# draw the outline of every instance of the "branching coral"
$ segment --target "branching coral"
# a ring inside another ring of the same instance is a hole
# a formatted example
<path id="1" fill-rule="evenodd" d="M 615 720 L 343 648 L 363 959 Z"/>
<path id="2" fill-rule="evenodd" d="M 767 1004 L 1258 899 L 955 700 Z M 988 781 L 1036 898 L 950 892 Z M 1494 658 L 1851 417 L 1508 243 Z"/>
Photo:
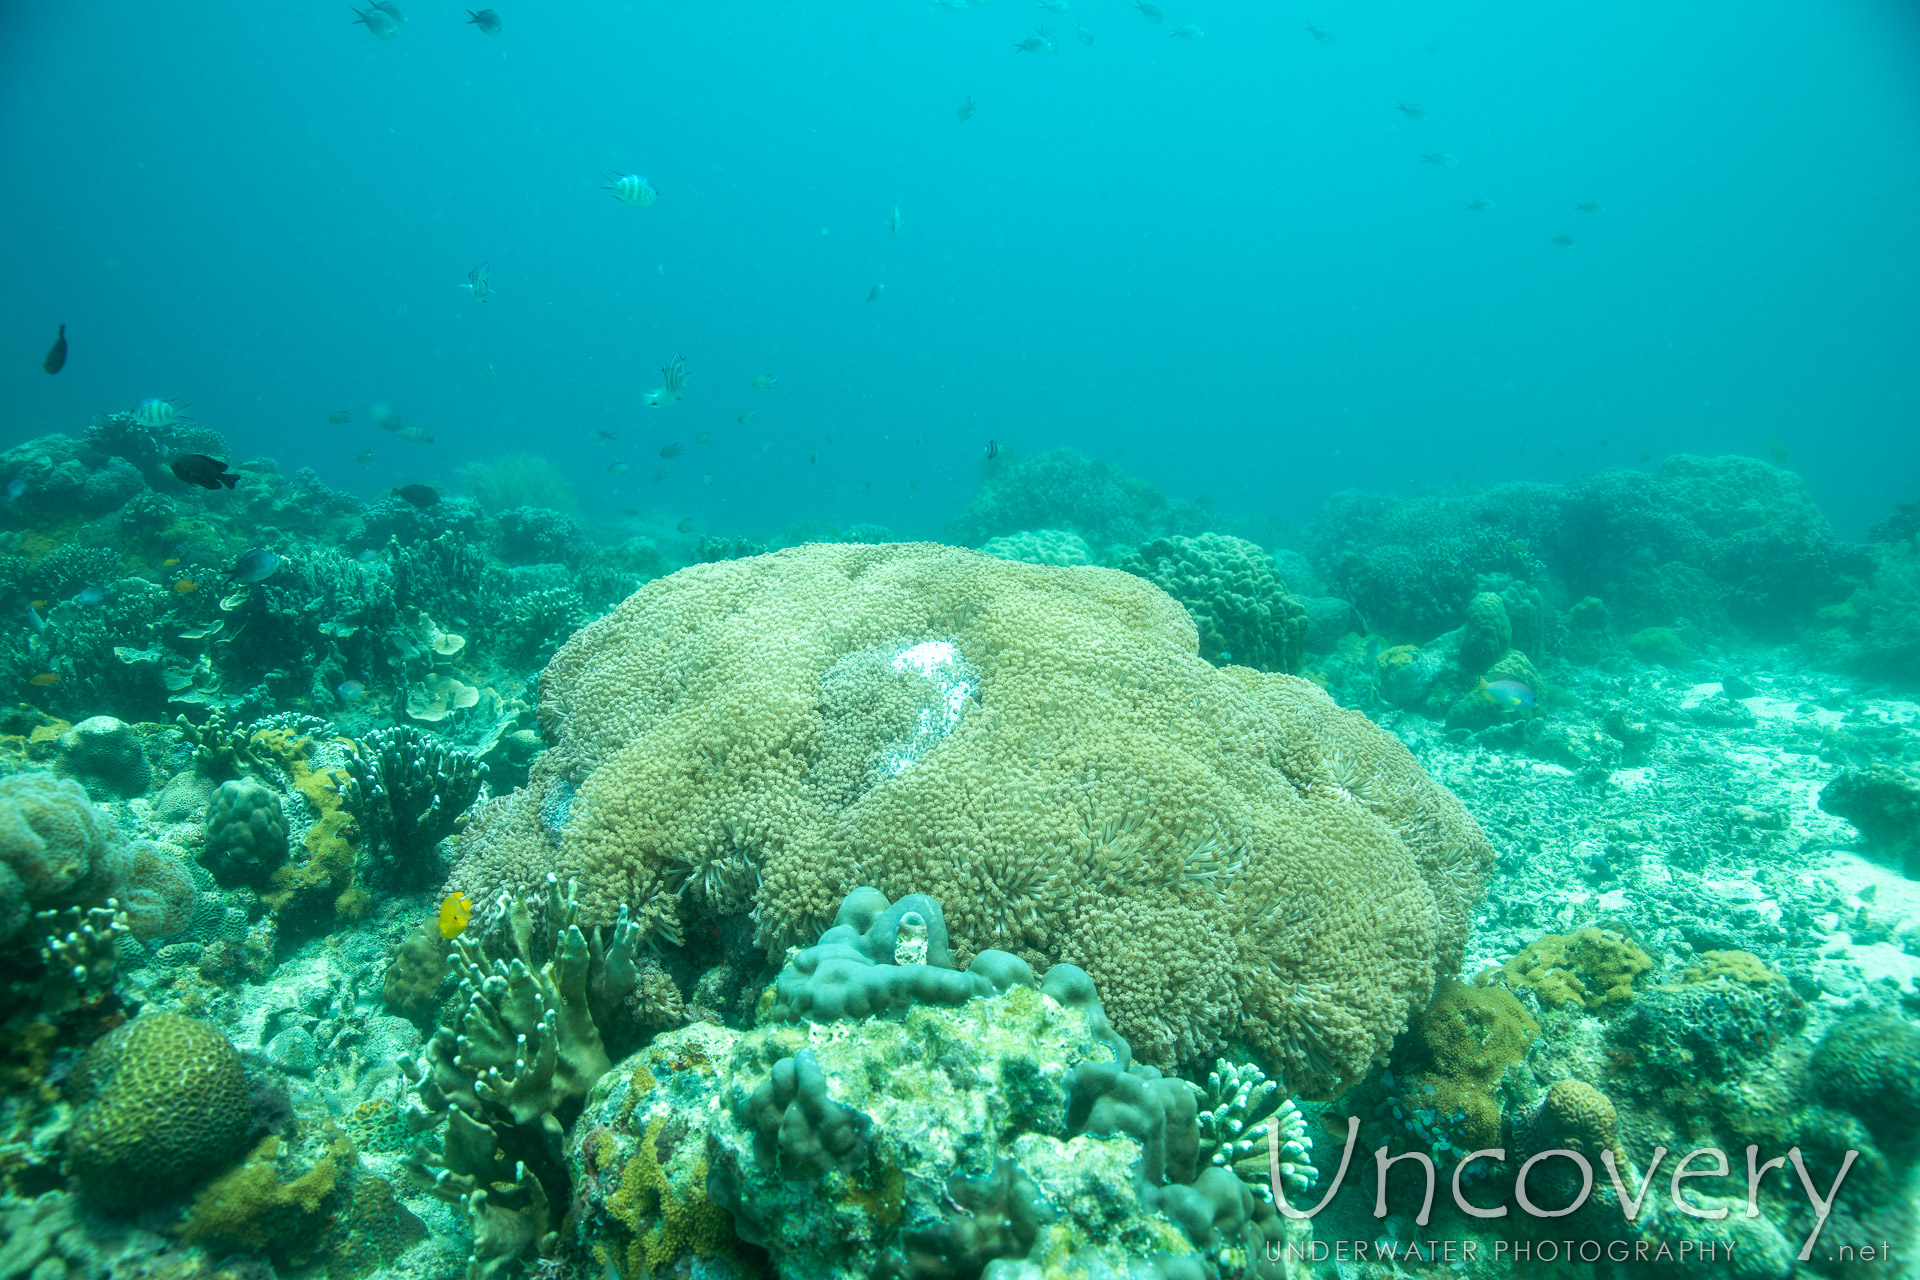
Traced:
<path id="1" fill-rule="evenodd" d="M 373 879 L 388 887 L 417 888 L 442 874 L 434 851 L 441 840 L 461 829 L 466 812 L 481 795 L 487 769 L 470 753 L 444 745 L 418 729 L 405 726 L 372 732 L 357 747 L 347 766 L 349 777 L 340 787 L 341 802 L 357 821 L 374 855 Z"/>
<path id="2" fill-rule="evenodd" d="M 487 807 L 463 840 L 452 884 L 479 900 L 536 886 L 549 871 L 581 881 L 586 919 L 610 920 L 617 905 L 676 892 L 687 924 L 720 924 L 746 907 L 770 956 L 818 930 L 846 890 L 864 882 L 890 893 L 928 885 L 949 907 L 956 954 L 1005 945 L 1036 966 L 1068 961 L 1093 973 L 1109 1013 L 1147 1062 L 1211 1061 L 1232 1033 L 1246 1038 L 1294 1088 L 1326 1088 L 1365 1069 L 1429 992 L 1436 973 L 1454 970 L 1492 852 L 1475 824 L 1393 739 L 1301 679 L 1205 664 L 1185 612 L 1149 582 L 1107 569 L 1026 566 L 948 547 L 814 546 L 688 570 L 653 583 L 568 643 L 543 675 L 539 725 L 550 743 L 523 791 Z M 936 679 L 893 670 L 893 659 L 930 645 L 952 652 L 952 671 Z"/>
<path id="3" fill-rule="evenodd" d="M 529 1249 L 551 1250 L 555 1205 L 567 1205 L 570 1187 L 559 1149 L 565 1121 L 572 1118 L 610 1062 L 601 1031 L 612 1026 L 637 980 L 635 953 L 644 932 L 623 910 L 611 930 L 584 934 L 571 885 L 565 896 L 551 879 L 543 897 L 497 902 L 490 924 L 455 940 L 452 959 L 459 990 L 419 1062 L 413 1125 L 421 1131 L 447 1122 L 438 1152 L 422 1144 L 411 1155 L 408 1168 L 424 1188 L 464 1209 L 475 1237 L 468 1275 L 475 1280 L 500 1274 Z"/>

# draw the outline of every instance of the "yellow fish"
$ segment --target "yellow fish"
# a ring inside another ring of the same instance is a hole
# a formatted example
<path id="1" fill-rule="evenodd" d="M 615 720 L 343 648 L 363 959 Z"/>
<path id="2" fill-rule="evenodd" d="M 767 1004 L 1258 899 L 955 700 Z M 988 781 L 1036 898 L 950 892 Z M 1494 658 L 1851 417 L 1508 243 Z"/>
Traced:
<path id="1" fill-rule="evenodd" d="M 58 673 L 49 672 L 34 675 L 29 680 L 30 684 L 40 687 L 48 687 L 59 683 L 63 677 Z"/>
<path id="2" fill-rule="evenodd" d="M 189 579 L 183 578 L 175 581 L 172 585 L 172 589 L 179 594 L 189 594 L 197 590 L 197 583 Z"/>
<path id="3" fill-rule="evenodd" d="M 440 905 L 438 912 L 438 926 L 443 938 L 450 940 L 457 937 L 464 931 L 471 917 L 472 903 L 464 893 L 456 891 L 447 895 Z"/>
<path id="4" fill-rule="evenodd" d="M 180 557 L 170 557 L 162 561 L 162 567 L 174 567 L 180 563 Z"/>

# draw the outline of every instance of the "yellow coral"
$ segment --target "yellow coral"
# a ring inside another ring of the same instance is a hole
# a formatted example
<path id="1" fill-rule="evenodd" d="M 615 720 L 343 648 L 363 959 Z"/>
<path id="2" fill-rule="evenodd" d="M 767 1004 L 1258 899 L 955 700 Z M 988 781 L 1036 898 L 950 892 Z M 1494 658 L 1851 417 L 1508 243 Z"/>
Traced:
<path id="1" fill-rule="evenodd" d="M 1769 987 L 1777 983 L 1784 982 L 1785 978 L 1752 953 L 1741 950 L 1713 950 L 1702 953 L 1702 963 L 1688 968 L 1683 975 L 1683 984 L 1704 984 L 1723 980 L 1753 987 Z"/>
<path id="2" fill-rule="evenodd" d="M 1482 974 L 1481 981 L 1496 981 L 1533 990 L 1543 1004 L 1555 1008 L 1578 1002 L 1590 1011 L 1632 1000 L 1634 982 L 1653 968 L 1652 959 L 1632 941 L 1615 932 L 1588 927 L 1572 933 L 1547 935 L 1532 943 L 1498 969 Z"/>
<path id="3" fill-rule="evenodd" d="M 542 677 L 539 716 L 550 744 L 525 789 L 487 805 L 467 832 L 450 886 L 481 900 L 534 888 L 549 870 L 579 881 L 587 922 L 607 922 L 619 907 L 673 893 L 689 928 L 753 909 L 769 955 L 819 933 L 848 889 L 869 883 L 891 896 L 925 892 L 943 901 L 958 965 L 986 946 L 1013 950 L 1038 968 L 1066 960 L 1089 970 L 1115 1023 L 1142 1059 L 1165 1066 L 1214 1054 L 1235 1033 L 1286 1066 L 1295 1088 L 1324 1090 L 1365 1070 L 1459 958 L 1492 852 L 1476 824 L 1396 740 L 1303 679 L 1205 664 L 1186 611 L 1149 582 L 1107 569 L 1025 565 L 931 544 L 815 546 L 691 568 L 650 584 L 564 646 Z M 919 691 L 927 717 L 904 737 L 888 737 L 899 707 L 890 671 Z M 940 680 L 919 672 L 930 646 L 953 646 Z"/>
<path id="4" fill-rule="evenodd" d="M 1500 1146 L 1501 1110 L 1495 1092 L 1509 1066 L 1522 1062 L 1541 1027 L 1509 992 L 1499 988 L 1471 986 L 1446 978 L 1439 983 L 1432 1003 L 1413 1020 L 1403 1046 L 1410 1077 L 1431 1089 L 1434 1104 L 1441 1110 L 1463 1112 L 1469 1145 L 1475 1149 Z"/>
<path id="5" fill-rule="evenodd" d="M 180 1233 L 187 1244 L 209 1238 L 256 1250 L 268 1250 L 299 1265 L 311 1256 L 327 1223 L 326 1206 L 341 1176 L 341 1164 L 352 1159 L 352 1144 L 343 1134 L 338 1134 L 312 1166 L 284 1180 L 281 1167 L 284 1143 L 276 1136 L 265 1137 L 241 1165 L 211 1182 L 196 1198 Z"/>
<path id="6" fill-rule="evenodd" d="M 622 1172 L 620 1186 L 606 1204 L 609 1212 L 632 1232 L 623 1273 L 627 1278 L 653 1275 L 685 1255 L 704 1257 L 731 1253 L 735 1236 L 731 1217 L 709 1199 L 706 1192 L 707 1160 L 699 1156 L 677 1186 L 656 1155 L 669 1117 L 661 1115 L 651 1119 Z M 604 1161 L 610 1153 L 603 1149 L 599 1154 Z"/>

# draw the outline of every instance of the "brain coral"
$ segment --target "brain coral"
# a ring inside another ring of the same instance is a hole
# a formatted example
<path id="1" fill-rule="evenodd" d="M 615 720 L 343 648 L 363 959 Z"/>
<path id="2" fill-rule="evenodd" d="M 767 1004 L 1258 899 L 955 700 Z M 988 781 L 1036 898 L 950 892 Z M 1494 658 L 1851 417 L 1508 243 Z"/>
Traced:
<path id="1" fill-rule="evenodd" d="M 29 900 L 35 907 L 54 906 L 77 900 L 103 888 L 119 836 L 105 816 L 90 803 L 85 791 L 74 781 L 34 772 L 0 778 L 0 860 L 8 864 L 21 882 Z"/>
<path id="2" fill-rule="evenodd" d="M 985 947 L 1011 950 L 1037 968 L 1070 961 L 1091 973 L 1117 1029 L 1157 1066 L 1206 1058 L 1232 1042 L 1260 1053 L 1298 1089 L 1327 1089 L 1362 1072 L 1459 958 L 1493 852 L 1475 823 L 1393 738 L 1299 678 L 1205 664 L 1186 612 L 1149 582 L 1114 570 L 1026 565 L 932 544 L 814 546 L 689 568 L 648 585 L 567 643 L 542 675 L 538 717 L 549 743 L 525 788 L 484 808 L 465 836 L 450 885 L 474 896 L 530 891 L 548 871 L 579 880 L 585 924 L 611 921 L 619 906 L 673 891 L 688 928 L 749 911 L 769 956 L 819 933 L 848 889 L 866 883 L 891 896 L 925 890 L 944 901 L 957 966 Z"/>
<path id="3" fill-rule="evenodd" d="M 79 1104 L 68 1137 L 68 1168 L 91 1198 L 113 1205 L 183 1190 L 239 1152 L 251 1126 L 247 1077 L 239 1055 L 220 1031 L 205 1022 L 172 1013 L 147 1013 L 97 1041 L 69 1083 Z"/>
<path id="4" fill-rule="evenodd" d="M 1207 532 L 1192 538 L 1176 536 L 1153 540 L 1119 556 L 1115 566 L 1152 581 L 1187 607 L 1199 634 L 1201 656 L 1212 662 L 1231 662 L 1262 670 L 1289 672 L 1298 669 L 1309 624 L 1305 608 L 1288 593 L 1271 557 L 1259 545 L 1235 537 Z"/>

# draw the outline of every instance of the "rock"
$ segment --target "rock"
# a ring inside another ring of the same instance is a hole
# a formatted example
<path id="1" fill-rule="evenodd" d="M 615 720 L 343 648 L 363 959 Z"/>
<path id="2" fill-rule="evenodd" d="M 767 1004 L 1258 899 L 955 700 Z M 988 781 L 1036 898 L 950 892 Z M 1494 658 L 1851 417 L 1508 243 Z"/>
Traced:
<path id="1" fill-rule="evenodd" d="M 270 1061 L 281 1070 L 300 1075 L 310 1075 L 318 1066 L 318 1052 L 311 1035 L 301 1027 L 293 1026 L 281 1031 L 268 1042 L 265 1052 Z"/>

